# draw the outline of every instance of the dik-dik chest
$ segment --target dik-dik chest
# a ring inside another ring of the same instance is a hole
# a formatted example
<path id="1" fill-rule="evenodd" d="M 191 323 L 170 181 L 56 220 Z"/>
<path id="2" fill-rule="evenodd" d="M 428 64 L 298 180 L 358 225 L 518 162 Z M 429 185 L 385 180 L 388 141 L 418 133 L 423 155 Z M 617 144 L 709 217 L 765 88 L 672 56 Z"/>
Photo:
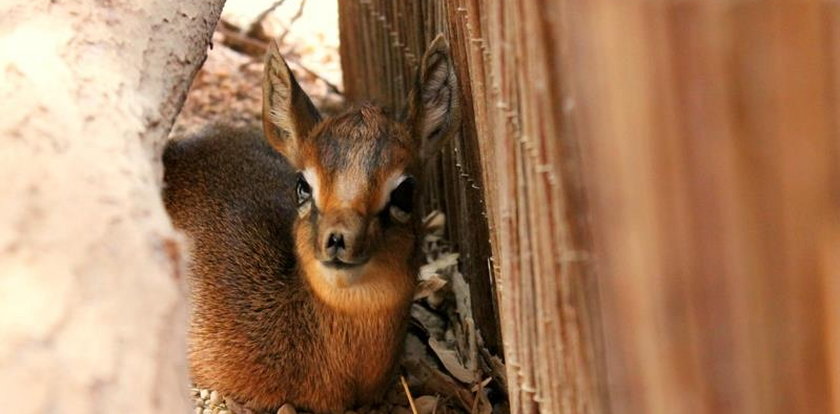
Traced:
<path id="1" fill-rule="evenodd" d="M 382 392 L 391 378 L 402 347 L 402 340 L 406 327 L 405 321 L 408 311 L 407 307 L 386 313 L 382 312 L 362 314 L 331 314 L 324 319 L 324 340 L 331 345 L 327 349 L 328 364 L 334 373 L 346 378 L 347 384 L 361 402 L 375 400 Z"/>
<path id="2" fill-rule="evenodd" d="M 346 376 L 361 399 L 372 399 L 385 387 L 400 353 L 406 329 L 409 309 L 415 285 L 415 269 L 406 261 L 381 261 L 377 259 L 369 263 L 366 274 L 360 277 L 353 286 L 341 289 L 321 285 L 318 279 L 309 279 L 309 284 L 319 321 L 321 335 L 326 349 L 325 356 L 333 370 Z"/>

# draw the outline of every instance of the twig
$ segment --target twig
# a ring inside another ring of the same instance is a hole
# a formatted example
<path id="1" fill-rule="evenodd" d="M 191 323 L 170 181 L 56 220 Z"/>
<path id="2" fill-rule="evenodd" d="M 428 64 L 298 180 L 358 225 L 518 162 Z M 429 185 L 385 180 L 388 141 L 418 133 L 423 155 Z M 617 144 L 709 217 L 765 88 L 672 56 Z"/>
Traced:
<path id="1" fill-rule="evenodd" d="M 306 2 L 306 0 L 301 0 L 299 7 L 295 15 L 293 15 L 289 22 L 288 26 L 285 27 L 284 33 L 280 36 L 278 41 L 282 44 L 290 31 L 291 27 L 302 15 Z"/>
<path id="2" fill-rule="evenodd" d="M 473 404 L 470 411 L 470 414 L 475 414 L 478 412 L 478 408 L 479 400 L 478 396 L 476 395 L 473 401 Z"/>
<path id="3" fill-rule="evenodd" d="M 504 365 L 499 358 L 493 355 L 484 347 L 480 345 L 479 350 L 481 354 L 481 362 L 484 364 L 483 369 L 485 372 L 489 372 L 494 379 L 498 390 L 502 392 L 506 396 L 508 396 L 507 381 Z"/>
<path id="4" fill-rule="evenodd" d="M 285 0 L 278 0 L 265 10 L 258 15 L 245 32 L 251 37 L 259 30 L 259 26 L 264 19 L 271 13 L 284 3 Z"/>
<path id="5" fill-rule="evenodd" d="M 265 53 L 268 47 L 268 43 L 248 36 L 230 28 L 219 25 L 215 30 L 225 35 L 222 44 L 242 54 L 256 58 L 261 58 Z"/>
<path id="6" fill-rule="evenodd" d="M 294 58 L 290 57 L 286 57 L 286 61 L 291 63 L 297 66 L 309 74 L 319 79 L 325 83 L 328 88 L 334 93 L 341 95 L 344 93 L 335 85 L 322 76 L 303 65 L 300 61 Z"/>
<path id="7" fill-rule="evenodd" d="M 482 381 L 478 382 L 472 387 L 471 391 L 475 393 L 476 392 L 477 392 L 482 388 L 486 387 L 493 379 L 492 375 L 491 377 L 488 377 Z"/>
<path id="8" fill-rule="evenodd" d="M 400 379 L 405 393 L 407 397 L 413 414 L 418 414 L 418 412 L 412 396 L 411 395 L 409 388 L 404 376 L 400 375 Z"/>
<path id="9" fill-rule="evenodd" d="M 257 60 L 261 59 L 268 47 L 268 42 L 255 38 L 249 37 L 222 25 L 220 25 L 215 29 L 226 37 L 221 43 L 236 51 L 252 57 Z M 306 67 L 297 59 L 288 55 L 284 56 L 286 61 L 294 65 L 314 77 L 323 81 L 329 90 L 334 93 L 343 96 L 343 92 L 334 84 L 316 72 Z"/>
<path id="10" fill-rule="evenodd" d="M 484 393 L 484 388 L 491 378 L 488 378 L 484 381 L 478 382 L 477 387 L 478 387 L 475 393 L 473 407 L 470 414 L 479 414 L 479 406 L 482 405 L 482 396 L 485 402 L 486 400 L 489 405 L 489 401 L 486 399 L 486 395 Z"/>

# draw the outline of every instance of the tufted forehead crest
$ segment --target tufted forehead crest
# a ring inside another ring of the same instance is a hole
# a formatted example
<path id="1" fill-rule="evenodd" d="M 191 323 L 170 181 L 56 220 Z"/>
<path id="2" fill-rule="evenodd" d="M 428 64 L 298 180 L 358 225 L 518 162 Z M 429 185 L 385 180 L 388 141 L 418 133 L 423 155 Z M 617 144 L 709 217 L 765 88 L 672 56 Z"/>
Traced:
<path id="1" fill-rule="evenodd" d="M 372 176 L 377 170 L 401 163 L 405 163 L 407 158 L 411 156 L 410 141 L 406 129 L 388 117 L 384 110 L 372 104 L 364 104 L 325 122 L 312 134 L 320 167 L 331 172 L 355 173 L 364 176 Z"/>

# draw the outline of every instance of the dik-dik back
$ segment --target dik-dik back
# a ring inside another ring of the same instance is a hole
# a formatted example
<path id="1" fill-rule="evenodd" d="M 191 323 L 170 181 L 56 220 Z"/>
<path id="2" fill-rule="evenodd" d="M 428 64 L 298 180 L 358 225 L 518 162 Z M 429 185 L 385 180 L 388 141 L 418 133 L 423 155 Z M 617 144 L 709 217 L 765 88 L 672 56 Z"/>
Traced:
<path id="1" fill-rule="evenodd" d="M 188 354 L 193 380 L 202 387 L 212 388 L 254 410 L 275 409 L 284 403 L 319 412 L 340 412 L 354 405 L 376 400 L 389 383 L 403 342 L 418 267 L 417 252 L 419 221 L 415 211 L 425 163 L 456 130 L 459 121 L 457 85 L 444 40 L 437 38 L 424 57 L 404 123 L 391 119 L 378 107 L 364 104 L 332 119 L 322 120 L 272 44 L 267 59 L 264 85 L 263 132 L 214 127 L 197 136 L 170 143 L 165 152 L 165 203 L 176 226 L 184 231 L 191 241 L 190 284 L 192 307 Z"/>

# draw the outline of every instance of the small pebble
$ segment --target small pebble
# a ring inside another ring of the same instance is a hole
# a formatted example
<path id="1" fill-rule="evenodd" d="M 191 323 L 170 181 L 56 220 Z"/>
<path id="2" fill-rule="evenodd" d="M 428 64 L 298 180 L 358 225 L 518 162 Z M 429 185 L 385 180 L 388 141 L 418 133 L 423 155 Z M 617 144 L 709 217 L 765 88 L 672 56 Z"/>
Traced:
<path id="1" fill-rule="evenodd" d="M 220 404 L 221 400 L 221 398 L 218 392 L 214 390 L 215 391 L 210 392 L 209 397 L 210 404 L 215 405 L 216 405 Z"/>
<path id="2" fill-rule="evenodd" d="M 419 414 L 429 414 L 433 413 L 438 402 L 438 398 L 434 396 L 421 396 L 415 399 L 415 403 L 417 410 Z"/>
<path id="3" fill-rule="evenodd" d="M 209 396 L 209 391 L 205 389 L 201 389 L 200 392 L 200 398 L 203 399 L 207 399 Z"/>
<path id="4" fill-rule="evenodd" d="M 212 410 L 208 408 L 205 408 L 202 412 L 202 414 L 213 414 Z"/>
<path id="5" fill-rule="evenodd" d="M 196 406 L 198 407 L 195 407 L 195 414 L 202 414 L 203 410 L 203 409 L 204 408 Z"/>
<path id="6" fill-rule="evenodd" d="M 203 408 L 205 403 L 204 400 L 198 397 L 196 397 L 194 401 L 194 405 L 198 408 Z"/>
<path id="7" fill-rule="evenodd" d="M 292 405 L 287 403 L 282 406 L 278 409 L 277 414 L 297 414 L 296 410 Z"/>

